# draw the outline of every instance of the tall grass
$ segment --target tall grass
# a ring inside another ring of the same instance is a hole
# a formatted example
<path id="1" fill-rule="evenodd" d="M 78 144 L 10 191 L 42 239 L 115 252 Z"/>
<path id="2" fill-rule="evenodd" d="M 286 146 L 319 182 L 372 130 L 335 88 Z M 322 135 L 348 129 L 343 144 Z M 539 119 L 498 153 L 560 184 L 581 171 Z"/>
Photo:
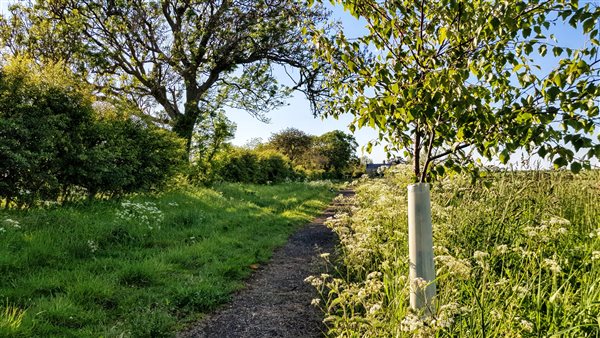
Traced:
<path id="1" fill-rule="evenodd" d="M 308 279 L 322 292 L 330 336 L 353 337 L 580 337 L 598 337 L 600 333 L 600 174 L 596 171 L 573 175 L 563 172 L 518 172 L 496 173 L 475 184 L 463 177 L 456 176 L 435 184 L 432 189 L 432 204 L 438 292 L 433 316 L 428 318 L 409 310 L 406 191 L 411 178 L 405 169 L 398 168 L 382 180 L 362 180 L 357 183 L 353 207 L 344 210 L 328 223 L 341 238 L 340 260 L 333 273 Z"/>
<path id="2" fill-rule="evenodd" d="M 0 336 L 10 336 L 15 334 L 19 329 L 22 323 L 25 314 L 25 310 L 19 308 L 15 306 L 11 305 L 7 302 L 6 304 L 0 312 Z"/>
<path id="3" fill-rule="evenodd" d="M 288 183 L 270 186 L 235 184 L 219 184 L 213 189 L 181 189 L 157 195 L 139 195 L 123 201 L 102 201 L 86 204 L 21 211 L 0 211 L 0 298 L 12 305 L 3 312 L 0 321 L 0 336 L 21 337 L 156 337 L 173 336 L 178 329 L 228 300 L 231 293 L 243 286 L 243 281 L 252 272 L 251 265 L 267 261 L 275 247 L 283 244 L 291 232 L 318 213 L 333 196 L 327 184 Z"/>

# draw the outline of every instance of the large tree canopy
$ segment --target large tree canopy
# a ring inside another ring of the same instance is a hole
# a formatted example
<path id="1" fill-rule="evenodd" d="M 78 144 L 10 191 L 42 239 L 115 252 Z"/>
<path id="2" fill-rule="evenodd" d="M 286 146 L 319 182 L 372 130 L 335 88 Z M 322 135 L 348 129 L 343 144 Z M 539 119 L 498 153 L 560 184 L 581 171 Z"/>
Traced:
<path id="1" fill-rule="evenodd" d="M 79 0 L 36 0 L 34 4 L 12 6 L 12 17 L 3 21 L 4 44 L 14 53 L 30 53 L 36 58 L 54 58 L 65 59 L 106 93 L 128 94 L 161 121 L 170 124 L 179 135 L 187 139 L 189 148 L 194 128 L 206 113 L 227 106 L 244 109 L 258 117 L 282 103 L 282 99 L 293 89 L 304 90 L 309 96 L 319 89 L 317 72 L 312 68 L 312 52 L 304 40 L 301 29 L 305 22 L 323 22 L 326 14 L 320 9 L 310 9 L 300 2 L 291 0 L 210 0 L 200 1 L 178 0 L 107 0 L 101 1 Z M 284 86 L 275 79 L 272 73 L 274 65 L 293 68 L 291 75 L 294 85 Z"/>
<path id="2" fill-rule="evenodd" d="M 390 152 L 402 150 L 413 160 L 415 178 L 422 182 L 447 171 L 469 168 L 475 173 L 474 160 L 499 158 L 504 164 L 514 152 L 520 149 L 550 160 L 558 167 L 570 165 L 574 172 L 589 164 L 588 159 L 600 157 L 597 128 L 600 123 L 598 106 L 599 84 L 598 33 L 597 24 L 600 11 L 588 3 L 579 7 L 578 1 L 519 1 L 511 0 L 459 1 L 337 0 L 332 2 L 341 4 L 353 15 L 367 23 L 368 33 L 362 37 L 349 39 L 341 31 L 333 40 L 316 33 L 320 59 L 328 61 L 333 69 L 327 85 L 332 95 L 324 113 L 336 116 L 347 113 L 355 116 L 352 128 L 369 125 L 379 130 L 380 140 L 388 143 Z M 558 23 L 569 24 L 581 32 L 587 41 L 581 49 L 571 49 L 551 33 Z M 544 69 L 538 65 L 543 57 L 555 64 L 553 69 Z M 579 151 L 586 158 L 576 158 Z M 345 62 L 336 62 L 340 56 Z"/>
<path id="3" fill-rule="evenodd" d="M 293 162 L 297 165 L 297 161 L 303 157 L 309 151 L 313 144 L 314 140 L 313 136 L 295 128 L 288 128 L 272 135 L 269 140 L 268 144 L 288 157 Z"/>

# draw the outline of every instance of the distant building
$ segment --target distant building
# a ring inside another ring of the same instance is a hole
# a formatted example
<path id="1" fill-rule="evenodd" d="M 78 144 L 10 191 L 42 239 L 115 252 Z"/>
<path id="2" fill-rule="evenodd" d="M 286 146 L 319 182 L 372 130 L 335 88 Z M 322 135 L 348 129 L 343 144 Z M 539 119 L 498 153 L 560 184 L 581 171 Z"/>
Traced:
<path id="1" fill-rule="evenodd" d="M 383 163 L 371 163 L 366 164 L 366 174 L 370 176 L 378 175 L 382 174 L 382 171 L 388 168 L 393 165 L 400 164 L 406 164 L 406 161 L 402 159 L 398 158 L 397 158 L 386 162 L 385 160 Z"/>

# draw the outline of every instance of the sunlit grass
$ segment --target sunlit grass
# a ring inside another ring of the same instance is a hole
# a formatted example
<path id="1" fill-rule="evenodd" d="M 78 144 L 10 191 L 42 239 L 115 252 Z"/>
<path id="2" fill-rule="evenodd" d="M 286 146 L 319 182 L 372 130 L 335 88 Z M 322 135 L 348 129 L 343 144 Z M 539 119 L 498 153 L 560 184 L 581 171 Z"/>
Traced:
<path id="1" fill-rule="evenodd" d="M 12 305 L 7 302 L 0 311 L 0 336 L 8 336 L 14 334 L 19 331 L 26 311 L 16 306 Z"/>
<path id="2" fill-rule="evenodd" d="M 432 189 L 432 205 L 438 293 L 433 317 L 427 319 L 409 311 L 408 262 L 406 199 L 406 187 L 410 181 L 407 173 L 402 170 L 384 179 L 360 182 L 356 188 L 355 208 L 339 215 L 330 223 L 341 238 L 341 262 L 336 266 L 337 274 L 310 281 L 317 286 L 323 283 L 330 289 L 323 289 L 330 336 L 425 337 L 437 336 L 472 337 L 598 337 L 600 331 L 600 172 L 587 172 L 576 175 L 564 172 L 519 172 L 495 173 L 474 185 L 466 178 L 454 177 L 435 184 Z"/>
<path id="3" fill-rule="evenodd" d="M 25 211 L 0 211 L 0 226 L 5 230 L 0 233 L 0 298 L 12 305 L 3 314 L 1 336 L 22 337 L 152 337 L 172 336 L 177 330 L 228 300 L 231 293 L 243 286 L 243 281 L 252 271 L 250 265 L 267 261 L 275 247 L 282 245 L 290 234 L 302 224 L 309 221 L 325 207 L 333 196 L 330 185 L 311 185 L 300 182 L 269 186 L 223 184 L 210 189 L 187 188 L 155 195 L 141 195 L 120 201 L 109 201 Z"/>

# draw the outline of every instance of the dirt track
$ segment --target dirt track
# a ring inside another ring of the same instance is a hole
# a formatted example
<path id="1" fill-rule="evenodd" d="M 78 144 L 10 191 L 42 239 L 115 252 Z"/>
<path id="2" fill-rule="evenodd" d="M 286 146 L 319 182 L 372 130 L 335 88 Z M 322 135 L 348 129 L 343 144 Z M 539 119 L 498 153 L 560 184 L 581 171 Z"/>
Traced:
<path id="1" fill-rule="evenodd" d="M 323 337 L 322 313 L 310 304 L 311 300 L 317 296 L 312 286 L 303 282 L 308 275 L 320 273 L 320 253 L 333 251 L 336 239 L 334 234 L 323 224 L 326 218 L 334 214 L 336 208 L 332 205 L 319 217 L 292 235 L 286 245 L 276 250 L 271 261 L 265 266 L 259 269 L 247 282 L 247 287 L 235 295 L 232 301 L 213 314 L 186 331 L 179 333 L 177 337 L 201 337 L 220 338 L 233 337 L 246 338 L 269 337 Z M 352 191 L 341 191 L 345 195 L 351 195 Z"/>

